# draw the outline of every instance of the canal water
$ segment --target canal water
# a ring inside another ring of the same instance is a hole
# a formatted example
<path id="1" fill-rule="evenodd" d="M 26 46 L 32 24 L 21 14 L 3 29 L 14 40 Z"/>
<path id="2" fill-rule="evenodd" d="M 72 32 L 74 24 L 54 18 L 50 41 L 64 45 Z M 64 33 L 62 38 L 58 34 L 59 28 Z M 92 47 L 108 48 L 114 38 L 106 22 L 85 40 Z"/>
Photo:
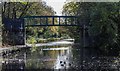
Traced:
<path id="1" fill-rule="evenodd" d="M 119 70 L 120 66 L 119 68 L 120 59 L 119 57 L 101 56 L 100 57 L 99 51 L 96 50 L 92 48 L 83 48 L 78 45 L 63 45 L 59 46 L 45 46 L 29 48 L 22 48 L 15 51 L 11 51 L 5 52 L 4 50 L 1 54 L 0 59 L 0 68 L 2 71 L 6 70 L 15 69 L 21 70 L 30 69 L 38 69 L 48 70 L 46 69 L 55 70 L 61 69 L 64 70 L 82 70 L 114 70 Z"/>

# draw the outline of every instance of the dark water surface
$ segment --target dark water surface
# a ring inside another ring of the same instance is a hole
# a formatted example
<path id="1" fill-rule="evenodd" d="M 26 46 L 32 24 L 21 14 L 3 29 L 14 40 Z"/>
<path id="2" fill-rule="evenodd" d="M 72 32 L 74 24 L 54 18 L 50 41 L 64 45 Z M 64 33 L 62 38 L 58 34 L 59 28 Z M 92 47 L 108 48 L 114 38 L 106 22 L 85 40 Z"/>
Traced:
<path id="1" fill-rule="evenodd" d="M 74 70 L 106 70 L 112 70 L 110 71 L 116 70 L 118 71 L 120 67 L 120 59 L 119 57 L 107 56 L 100 56 L 99 51 L 96 50 L 92 48 L 82 48 L 78 45 L 70 45 L 66 46 L 47 46 L 41 47 L 27 48 L 23 48 L 18 50 L 5 53 L 4 50 L 2 54 L 1 53 L 0 62 L 0 69 L 4 71 L 4 70 L 17 69 L 21 70 L 28 69 L 48 69 L 55 70 L 59 69 Z"/>

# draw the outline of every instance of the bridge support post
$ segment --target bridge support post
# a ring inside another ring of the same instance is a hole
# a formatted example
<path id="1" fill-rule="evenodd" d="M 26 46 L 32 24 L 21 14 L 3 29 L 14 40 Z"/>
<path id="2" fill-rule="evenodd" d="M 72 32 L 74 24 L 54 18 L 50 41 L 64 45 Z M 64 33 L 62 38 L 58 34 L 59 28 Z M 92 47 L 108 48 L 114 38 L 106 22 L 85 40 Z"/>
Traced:
<path id="1" fill-rule="evenodd" d="M 84 55 L 85 42 L 85 24 L 84 24 L 81 32 L 82 36 L 81 34 L 82 41 L 81 39 L 81 70 L 85 69 L 83 67 Z"/>

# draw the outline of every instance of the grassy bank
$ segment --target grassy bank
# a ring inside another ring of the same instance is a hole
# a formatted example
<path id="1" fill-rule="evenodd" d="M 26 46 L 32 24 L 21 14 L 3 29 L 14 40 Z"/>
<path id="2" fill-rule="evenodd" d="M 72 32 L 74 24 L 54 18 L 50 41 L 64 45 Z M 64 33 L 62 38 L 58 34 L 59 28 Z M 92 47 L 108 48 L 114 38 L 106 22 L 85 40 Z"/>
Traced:
<path id="1" fill-rule="evenodd" d="M 45 39 L 41 38 L 34 38 L 32 37 L 28 39 L 27 42 L 27 43 L 31 44 L 36 43 L 45 43 L 57 41 L 64 39 L 62 38 L 49 38 Z"/>

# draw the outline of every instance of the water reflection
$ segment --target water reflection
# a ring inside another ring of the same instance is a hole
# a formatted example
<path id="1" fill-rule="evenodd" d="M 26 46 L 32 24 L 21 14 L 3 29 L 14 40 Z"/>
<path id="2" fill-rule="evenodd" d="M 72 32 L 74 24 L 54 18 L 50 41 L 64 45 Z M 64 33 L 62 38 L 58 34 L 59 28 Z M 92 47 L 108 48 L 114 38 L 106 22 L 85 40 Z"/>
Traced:
<path id="1" fill-rule="evenodd" d="M 5 69 L 22 69 L 20 70 L 27 69 L 72 69 L 77 70 L 81 69 L 94 70 L 104 70 L 102 69 L 111 70 L 120 70 L 120 59 L 119 57 L 115 57 L 101 56 L 97 50 L 93 48 L 80 48 L 80 46 L 74 46 L 70 45 L 72 46 L 48 46 L 35 48 L 35 51 L 32 51 L 32 48 L 24 48 L 14 51 L 6 51 L 8 52 L 3 51 L 0 58 L 0 69 L 4 70 Z"/>
<path id="2" fill-rule="evenodd" d="M 70 57 L 72 53 L 71 51 L 71 47 L 66 47 L 69 48 L 68 50 L 64 51 L 64 50 L 60 52 L 62 53 L 59 53 L 58 57 L 57 55 L 57 59 L 54 66 L 54 69 L 68 69 L 70 67 L 70 63 L 71 59 L 70 61 L 71 58 Z"/>
<path id="3" fill-rule="evenodd" d="M 55 47 L 39 47 L 33 52 L 32 53 L 31 48 L 25 49 L 18 50 L 20 51 L 18 52 L 10 53 L 3 55 L 2 65 L 2 69 L 56 69 L 69 68 L 68 63 L 69 63 L 70 53 L 71 46 L 60 47 L 56 46 L 57 47 L 53 46 Z"/>

